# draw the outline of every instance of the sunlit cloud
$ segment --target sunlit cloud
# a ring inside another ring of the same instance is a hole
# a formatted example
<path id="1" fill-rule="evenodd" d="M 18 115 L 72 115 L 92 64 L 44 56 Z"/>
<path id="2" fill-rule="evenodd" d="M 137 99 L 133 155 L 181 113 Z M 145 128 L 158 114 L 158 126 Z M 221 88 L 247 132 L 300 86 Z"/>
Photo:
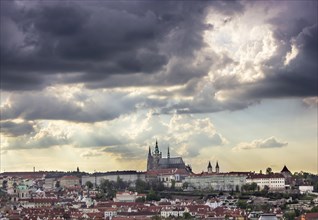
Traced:
<path id="1" fill-rule="evenodd" d="M 274 137 L 269 137 L 271 138 L 264 139 L 260 139 L 254 140 L 250 142 L 246 142 L 240 143 L 232 149 L 235 151 L 246 150 L 258 149 L 263 148 L 263 149 L 268 148 L 279 148 L 289 145 L 287 144 L 289 143 L 278 140 Z"/>
<path id="2" fill-rule="evenodd" d="M 34 1 L 26 3 L 22 1 L 1 1 L 0 37 L 1 83 L 0 111 L 1 115 L 1 147 L 9 154 L 6 164 L 16 167 L 13 155 L 17 154 L 17 159 L 29 164 L 26 158 L 39 152 L 70 158 L 75 161 L 81 158 L 94 163 L 95 167 L 105 157 L 108 161 L 107 165 L 116 164 L 116 168 L 123 166 L 129 167 L 136 163 L 138 168 L 145 166 L 143 160 L 149 148 L 157 138 L 164 153 L 169 145 L 172 154 L 182 156 L 197 165 L 201 164 L 200 158 L 217 158 L 220 153 L 229 165 L 234 157 L 233 149 L 250 156 L 262 149 L 274 150 L 295 148 L 295 143 L 306 142 L 306 146 L 315 147 L 317 136 L 305 136 L 312 133 L 314 117 L 317 106 L 318 34 L 316 1 L 200 1 L 196 3 L 189 1 L 158 2 L 154 1 L 120 2 L 97 2 L 74 1 L 62 5 L 52 1 Z M 281 129 L 291 120 L 284 113 L 292 114 L 304 130 L 298 141 Z M 263 132 L 247 130 L 238 137 L 235 131 L 242 124 L 250 125 L 257 122 L 263 126 Z M 283 112 L 279 102 L 297 103 Z M 274 115 L 257 117 L 264 107 Z M 310 127 L 299 114 L 306 114 L 306 120 L 310 121 Z M 280 124 L 276 124 L 276 115 L 280 118 Z M 275 137 L 281 137 L 289 142 L 280 140 Z M 69 152 L 63 156 L 62 151 Z M 54 164 L 52 156 L 50 164 Z"/>

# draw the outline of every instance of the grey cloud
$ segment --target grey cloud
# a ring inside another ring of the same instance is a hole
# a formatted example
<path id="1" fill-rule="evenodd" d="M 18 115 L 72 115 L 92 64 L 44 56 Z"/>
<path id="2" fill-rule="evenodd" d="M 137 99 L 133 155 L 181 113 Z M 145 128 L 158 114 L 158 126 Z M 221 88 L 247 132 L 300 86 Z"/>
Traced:
<path id="1" fill-rule="evenodd" d="M 261 142 L 259 145 L 260 148 L 274 148 L 286 146 L 289 143 L 279 141 L 274 138 L 276 137 L 272 137 L 270 138 L 269 138 Z"/>
<path id="2" fill-rule="evenodd" d="M 202 108 L 198 104 L 191 108 L 192 104 L 184 103 L 186 111 L 180 111 L 187 113 L 205 111 L 219 111 L 213 107 L 217 106 L 222 110 L 228 109 L 235 110 L 245 108 L 252 104 L 260 102 L 260 100 L 270 98 L 285 98 L 289 97 L 298 98 L 314 97 L 318 95 L 318 74 L 318 37 L 317 14 L 313 9 L 317 7 L 317 2 L 313 1 L 307 1 L 305 2 L 294 2 L 288 5 L 284 10 L 279 16 L 269 20 L 274 32 L 274 36 L 278 44 L 275 54 L 261 64 L 261 68 L 264 73 L 264 78 L 258 80 L 253 82 L 240 82 L 239 77 L 235 75 L 221 76 L 215 75 L 214 80 L 211 86 L 215 91 L 210 91 L 210 98 L 211 102 L 202 106 L 208 105 L 208 108 Z M 286 65 L 285 60 L 286 54 L 291 51 L 292 45 L 295 45 L 298 51 L 298 55 Z M 221 102 L 213 99 L 213 95 L 218 91 L 227 92 L 228 98 Z M 297 10 L 300 8 L 306 8 L 306 10 Z M 279 6 L 286 3 L 282 1 Z M 287 16 L 294 12 L 293 16 Z"/>
<path id="3" fill-rule="evenodd" d="M 4 149 L 11 150 L 30 149 L 34 149 L 49 148 L 55 146 L 60 146 L 64 145 L 69 144 L 69 141 L 66 136 L 63 135 L 59 136 L 54 136 L 54 135 L 44 131 L 36 133 L 26 136 L 20 136 L 9 140 L 9 145 Z M 36 136 L 37 134 L 41 136 L 41 137 Z"/>
<path id="4" fill-rule="evenodd" d="M 61 100 L 53 96 L 36 94 L 32 95 L 16 95 L 11 97 L 13 102 L 12 105 L 5 105 L 1 108 L 2 114 L 2 120 L 10 119 L 19 118 L 17 117 L 23 118 L 27 120 L 44 119 L 65 119 L 69 118 L 69 120 L 75 120 L 77 113 L 77 117 L 83 113 L 80 107 L 76 106 L 71 103 Z"/>
<path id="5" fill-rule="evenodd" d="M 263 69 L 266 74 L 266 77 L 255 85 L 255 88 L 251 88 L 247 93 L 258 98 L 269 97 L 304 97 L 317 96 L 318 94 L 317 80 L 318 64 L 318 34 L 317 11 L 315 10 L 318 6 L 317 1 L 310 1 L 300 2 L 296 1 L 289 4 L 282 13 L 269 21 L 273 27 L 274 31 L 274 36 L 280 44 L 278 45 L 277 54 L 263 64 Z M 286 53 L 290 51 L 293 43 L 299 51 L 298 54 L 287 66 L 283 65 Z M 288 2 L 282 2 L 285 7 Z M 289 16 L 292 12 L 293 16 Z"/>
<path id="6" fill-rule="evenodd" d="M 318 27 L 316 23 L 315 25 L 309 27 L 305 27 L 298 35 L 295 39 L 296 44 L 299 51 L 298 55 L 286 66 L 272 70 L 265 69 L 266 77 L 254 84 L 247 85 L 246 90 L 244 95 L 249 98 L 266 98 L 289 97 L 312 97 L 318 95 L 318 84 L 317 86 L 318 76 L 317 74 L 318 70 Z"/>
<path id="7" fill-rule="evenodd" d="M 14 137 L 29 134 L 33 132 L 34 132 L 34 124 L 30 122 L 14 123 L 16 122 L 6 121 L 0 121 L 0 128 L 1 128 L 0 132 L 4 134 L 5 136 Z"/>
<path id="8" fill-rule="evenodd" d="M 81 148 L 90 147 L 97 147 L 114 146 L 122 144 L 128 141 L 123 139 L 125 138 L 123 138 L 120 140 L 114 136 L 110 134 L 110 131 L 104 130 L 102 130 L 102 133 L 99 133 L 99 131 L 91 132 L 84 134 L 86 135 L 74 136 L 72 137 L 74 145 L 77 147 L 83 147 Z"/>
<path id="9" fill-rule="evenodd" d="M 30 18 L 30 20 L 34 20 L 35 29 L 39 31 L 53 35 L 61 36 L 74 35 L 82 31 L 86 23 L 90 17 L 90 14 L 86 11 L 74 4 L 75 5 L 57 5 L 53 7 L 43 7 L 38 10 L 34 9 L 30 10 L 28 14 Z"/>
<path id="10" fill-rule="evenodd" d="M 12 104 L 8 104 L 1 107 L 1 114 L 2 120 L 21 118 L 28 120 L 44 119 L 51 120 L 62 120 L 84 122 L 92 122 L 110 120 L 114 119 L 123 114 L 130 113 L 136 109 L 138 105 L 144 104 L 147 108 L 147 101 L 151 105 L 160 105 L 160 102 L 154 100 L 153 102 L 145 97 L 141 96 L 137 96 L 133 97 L 129 96 L 129 93 L 105 93 L 103 96 L 95 97 L 95 100 L 90 97 L 79 97 L 85 100 L 81 100 L 82 106 L 78 104 L 76 99 L 65 100 L 61 97 L 59 98 L 48 93 L 28 93 L 22 95 L 16 94 L 11 96 L 10 100 Z"/>
<path id="11" fill-rule="evenodd" d="M 123 145 L 119 145 L 117 146 L 107 147 L 103 149 L 102 148 L 102 152 L 113 154 L 118 157 L 119 160 L 131 160 L 144 159 L 146 155 L 147 151 L 137 146 L 132 146 L 126 145 L 128 146 Z"/>
<path id="12" fill-rule="evenodd" d="M 40 89 L 52 84 L 67 83 L 83 83 L 89 89 L 135 86 L 158 86 L 154 95 L 161 95 L 161 99 L 151 98 L 145 96 L 131 97 L 124 95 L 115 95 L 99 103 L 85 99 L 85 107 L 49 96 L 36 95 L 29 97 L 16 96 L 12 106 L 6 106 L 2 109 L 4 119 L 11 119 L 21 117 L 27 120 L 42 119 L 57 119 L 86 122 L 111 120 L 121 115 L 130 113 L 138 108 L 155 108 L 158 112 L 171 114 L 176 112 L 181 114 L 214 112 L 226 110 L 236 110 L 245 108 L 265 98 L 298 97 L 308 97 L 317 96 L 317 38 L 317 16 L 311 4 L 316 2 L 303 3 L 295 2 L 285 7 L 284 2 L 277 5 L 283 9 L 279 17 L 268 20 L 278 43 L 276 54 L 260 65 L 265 77 L 254 82 L 242 83 L 234 76 L 219 76 L 215 74 L 212 82 L 204 78 L 209 71 L 215 71 L 229 64 L 237 65 L 229 56 L 213 52 L 204 54 L 200 62 L 194 63 L 197 57 L 196 52 L 205 47 L 202 34 L 209 26 L 203 22 L 209 6 L 221 12 L 234 21 L 236 17 L 231 14 L 243 12 L 244 8 L 239 1 L 218 1 L 193 3 L 188 1 L 159 3 L 154 1 L 146 2 L 75 2 L 70 2 L 62 6 L 54 3 L 37 4 L 24 9 L 22 15 L 14 12 L 22 11 L 11 3 L 9 12 L 1 13 L 3 26 L 2 35 L 8 36 L 1 39 L 1 90 L 17 90 Z M 291 44 L 295 44 L 300 52 L 288 65 L 284 65 L 284 58 L 291 49 Z M 159 86 L 185 85 L 185 88 L 171 92 L 158 89 Z M 230 94 L 228 99 L 220 101 L 215 97 L 220 90 Z M 289 16 L 292 10 L 303 6 L 309 13 L 297 9 L 294 16 Z M 50 19 L 58 15 L 60 19 Z M 71 14 L 72 18 L 64 15 Z M 173 99 L 178 95 L 180 99 Z M 45 104 L 40 105 L 38 100 Z"/>
<path id="13" fill-rule="evenodd" d="M 100 152 L 96 152 L 88 151 L 89 152 L 85 152 L 81 154 L 81 157 L 86 158 L 96 157 L 101 156 L 104 154 Z"/>
<path id="14" fill-rule="evenodd" d="M 288 144 L 289 143 L 278 140 L 274 137 L 271 137 L 263 140 L 259 139 L 260 140 L 254 140 L 250 142 L 246 143 L 247 142 L 241 143 L 240 143 L 232 149 L 235 151 L 246 150 L 257 149 L 264 148 L 262 149 L 269 148 L 279 148 L 287 146 Z"/>
<path id="15" fill-rule="evenodd" d="M 221 2 L 217 1 L 209 2 L 159 2 L 152 1 L 146 2 L 142 1 L 127 3 L 127 1 L 105 2 L 96 1 L 90 2 L 67 1 L 63 4 L 52 2 L 36 2 L 22 7 L 14 4 L 3 4 L 1 8 L 1 19 L 2 23 L 1 36 L 1 90 L 37 90 L 45 87 L 50 84 L 63 83 L 90 82 L 92 87 L 103 87 L 111 85 L 109 76 L 117 74 L 130 74 L 141 73 L 149 80 L 144 80 L 144 85 L 160 83 L 160 76 L 155 81 L 149 74 L 160 74 L 168 63 L 171 57 L 193 57 L 195 51 L 204 47 L 202 31 L 208 28 L 204 23 L 207 7 L 213 7 L 227 14 L 232 14 L 243 10 L 243 6 L 235 1 Z M 199 77 L 191 73 L 188 77 Z M 127 79 L 121 81 L 125 87 Z M 3 36 L 11 36 L 12 39 Z M 185 80 L 176 83 L 183 83 Z M 10 8 L 9 12 L 4 12 Z"/>

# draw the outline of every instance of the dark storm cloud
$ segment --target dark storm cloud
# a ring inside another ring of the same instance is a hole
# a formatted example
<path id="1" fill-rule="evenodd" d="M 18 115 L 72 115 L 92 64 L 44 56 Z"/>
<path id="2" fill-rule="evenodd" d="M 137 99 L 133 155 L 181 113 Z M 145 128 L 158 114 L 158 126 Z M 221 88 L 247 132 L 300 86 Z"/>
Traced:
<path id="1" fill-rule="evenodd" d="M 268 21 L 272 28 L 277 48 L 275 54 L 262 63 L 260 67 L 264 73 L 264 78 L 251 82 L 241 82 L 238 75 L 215 76 L 212 87 L 215 89 L 211 93 L 210 101 L 217 90 L 227 91 L 228 95 L 227 101 L 206 103 L 209 107 L 210 111 L 215 111 L 214 105 L 223 109 L 235 110 L 245 108 L 254 103 L 256 103 L 265 98 L 308 97 L 313 97 L 318 95 L 318 40 L 317 11 L 315 10 L 318 6 L 317 1 L 296 1 L 294 2 L 280 2 L 277 6 L 285 9 L 277 16 Z M 297 48 L 297 55 L 286 64 L 286 55 L 292 51 L 292 47 Z M 198 107 L 192 107 L 186 103 L 184 104 L 190 107 L 186 112 L 197 112 L 205 109 Z M 267 2 L 263 4 L 272 4 Z"/>
<path id="2" fill-rule="evenodd" d="M 317 85 L 318 77 L 318 62 L 318 18 L 317 9 L 318 5 L 317 1 L 296 1 L 291 4 L 288 3 L 286 9 L 276 17 L 269 20 L 270 24 L 273 26 L 274 36 L 279 43 L 276 56 L 274 56 L 263 64 L 263 70 L 266 74 L 264 79 L 252 86 L 252 91 L 248 91 L 249 96 L 252 96 L 260 98 L 283 97 L 309 97 L 318 95 L 318 89 Z M 296 57 L 290 61 L 288 65 L 283 65 L 286 54 L 291 51 L 292 45 L 295 45 L 298 50 L 298 53 Z"/>
<path id="3" fill-rule="evenodd" d="M 39 89 L 53 83 L 90 82 L 92 88 L 95 81 L 99 87 L 106 86 L 100 83 L 107 80 L 110 75 L 139 73 L 148 74 L 157 73 L 164 68 L 173 56 L 182 57 L 192 57 L 194 52 L 204 46 L 202 35 L 202 31 L 209 27 L 204 24 L 204 20 L 208 6 L 211 5 L 226 14 L 243 11 L 242 5 L 235 1 L 220 2 L 216 1 L 211 2 L 167 1 L 163 2 L 149 1 L 117 2 L 83 1 L 63 1 L 63 3 L 54 1 L 40 2 L 34 1 L 30 4 L 22 5 L 4 1 L 1 5 L 1 89 L 8 90 L 18 90 Z M 147 83 L 153 84 L 159 81 L 152 81 L 150 77 Z M 67 74 L 72 74 L 70 78 Z"/>
<path id="4" fill-rule="evenodd" d="M 302 30 L 293 40 L 299 51 L 296 57 L 291 60 L 289 64 L 283 67 L 272 70 L 265 67 L 269 66 L 271 61 L 267 62 L 264 68 L 264 72 L 267 73 L 265 78 L 254 84 L 247 85 L 244 93 L 247 98 L 268 98 L 291 97 L 312 97 L 318 95 L 318 62 L 317 64 L 318 56 L 318 28 L 317 23 L 311 26 L 305 27 Z"/>
<path id="5" fill-rule="evenodd" d="M 33 123 L 27 122 L 17 123 L 9 121 L 0 121 L 0 129 L 1 127 L 0 133 L 2 133 L 6 136 L 14 137 L 32 133 L 33 131 L 34 133 Z"/>

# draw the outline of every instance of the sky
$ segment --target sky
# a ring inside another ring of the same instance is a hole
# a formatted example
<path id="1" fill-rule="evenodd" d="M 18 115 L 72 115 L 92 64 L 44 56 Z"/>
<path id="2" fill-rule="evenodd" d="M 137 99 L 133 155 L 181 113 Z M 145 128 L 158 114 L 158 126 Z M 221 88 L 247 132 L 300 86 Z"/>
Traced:
<path id="1" fill-rule="evenodd" d="M 149 145 L 153 149 L 157 139 L 164 157 L 169 145 L 171 156 L 182 156 L 186 164 L 190 164 L 194 172 L 205 171 L 210 160 L 214 170 L 217 160 L 222 172 L 235 171 L 265 171 L 268 166 L 278 173 L 285 164 L 293 172 L 304 171 L 318 173 L 317 109 L 318 101 L 318 2 L 306 0 L 298 1 L 139 1 L 88 1 L 54 0 L 32 1 L 0 0 L 0 27 L 1 97 L 0 101 L 1 115 L 1 164 L 0 171 L 13 171 L 56 170 L 73 171 L 78 167 L 83 171 L 145 170 Z"/>

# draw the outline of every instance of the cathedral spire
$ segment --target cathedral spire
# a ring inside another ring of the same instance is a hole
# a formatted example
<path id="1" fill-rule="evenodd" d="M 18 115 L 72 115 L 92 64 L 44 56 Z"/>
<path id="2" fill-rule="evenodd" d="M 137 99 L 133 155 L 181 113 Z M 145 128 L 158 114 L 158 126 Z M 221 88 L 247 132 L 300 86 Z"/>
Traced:
<path id="1" fill-rule="evenodd" d="M 149 146 L 148 158 L 150 155 L 151 157 L 151 147 Z"/>
<path id="2" fill-rule="evenodd" d="M 217 160 L 216 167 L 216 173 L 219 173 L 219 165 Z"/>
<path id="3" fill-rule="evenodd" d="M 167 156 L 168 160 L 170 157 L 170 153 L 169 146 L 168 144 L 168 149 Z"/>
<path id="4" fill-rule="evenodd" d="M 159 153 L 158 141 L 156 139 L 155 152 L 156 154 L 160 154 Z"/>
<path id="5" fill-rule="evenodd" d="M 207 169 L 208 171 L 208 173 L 212 173 L 212 166 L 210 162 L 211 161 L 209 161 Z"/>

